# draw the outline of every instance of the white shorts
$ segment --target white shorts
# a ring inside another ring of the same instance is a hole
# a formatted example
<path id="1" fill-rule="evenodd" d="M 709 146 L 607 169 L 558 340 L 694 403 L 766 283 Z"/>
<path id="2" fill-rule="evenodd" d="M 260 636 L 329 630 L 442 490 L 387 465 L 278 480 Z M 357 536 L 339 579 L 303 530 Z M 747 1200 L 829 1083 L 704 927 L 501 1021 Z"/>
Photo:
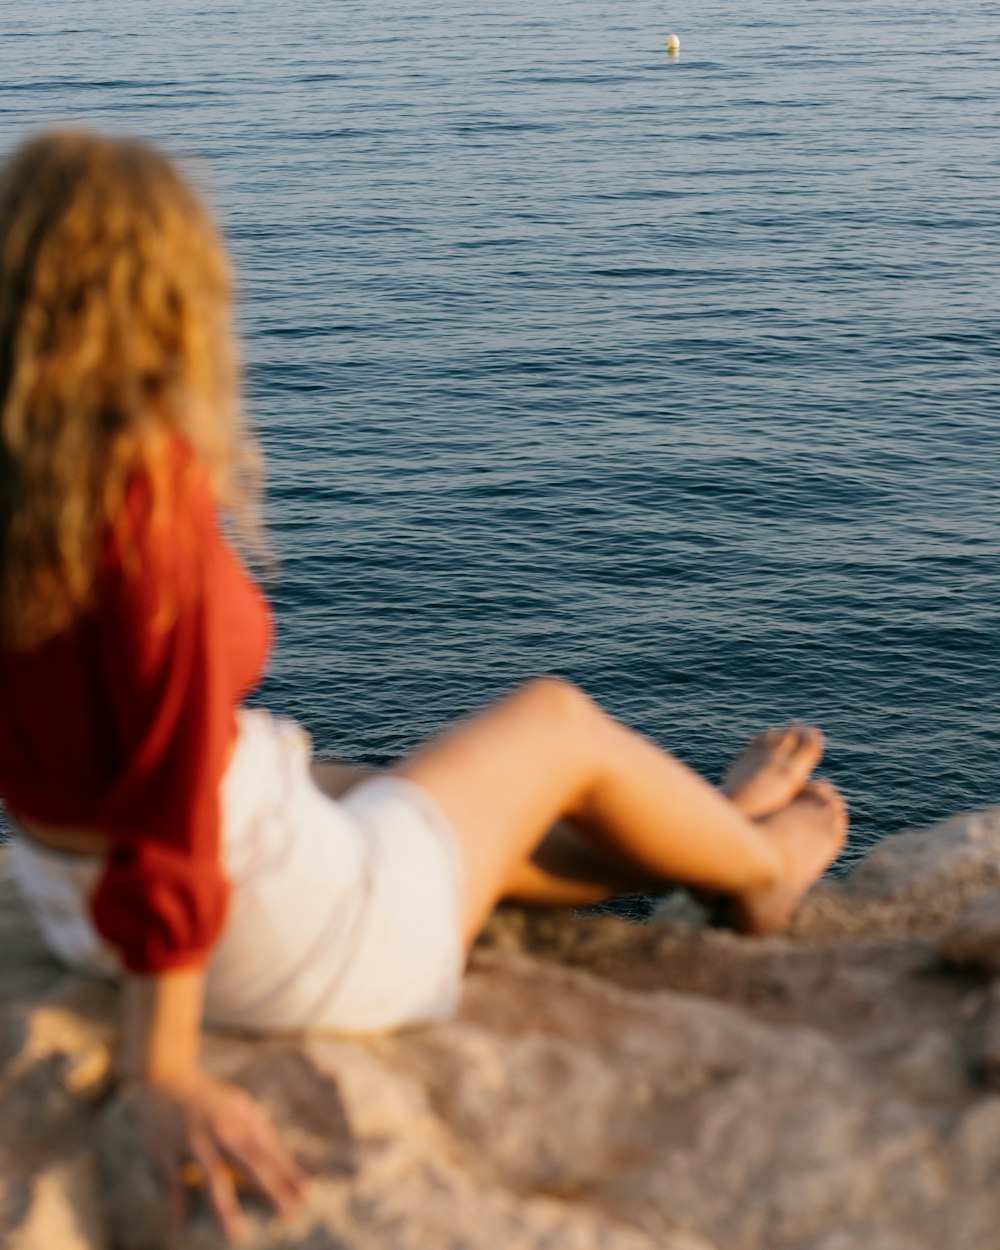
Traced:
<path id="1" fill-rule="evenodd" d="M 311 780 L 309 737 L 294 723 L 256 708 L 239 712 L 239 735 L 221 792 L 224 863 L 232 888 L 227 922 L 207 967 L 205 1015 L 208 1022 L 265 1032 L 312 1029 L 351 1032 L 376 1031 L 446 1017 L 457 1007 L 464 958 L 461 930 L 462 888 L 461 857 L 456 837 L 428 794 L 414 783 L 387 773 L 362 782 L 337 801 L 329 798 Z M 103 869 L 102 858 L 54 852 L 20 835 L 12 841 L 12 858 L 20 884 L 51 951 L 66 964 L 99 975 L 118 975 L 121 969 L 114 951 L 103 942 L 90 921 L 89 899 Z"/>

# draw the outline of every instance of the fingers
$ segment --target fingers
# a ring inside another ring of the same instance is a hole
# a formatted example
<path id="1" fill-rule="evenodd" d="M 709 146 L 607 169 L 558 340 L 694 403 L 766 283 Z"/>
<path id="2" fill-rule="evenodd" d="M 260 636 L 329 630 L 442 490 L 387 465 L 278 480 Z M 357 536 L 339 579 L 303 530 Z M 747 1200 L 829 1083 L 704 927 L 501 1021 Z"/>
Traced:
<path id="1" fill-rule="evenodd" d="M 305 1194 L 305 1179 L 297 1165 L 282 1145 L 270 1119 L 258 1104 L 243 1091 L 229 1086 L 226 1092 L 225 1117 L 213 1120 L 211 1148 L 225 1174 L 225 1180 L 218 1179 L 213 1188 L 207 1175 L 211 1201 L 221 1221 L 231 1215 L 230 1201 L 235 1204 L 237 1189 L 254 1189 L 273 1205 L 280 1215 L 287 1217 L 294 1213 Z"/>
<path id="2" fill-rule="evenodd" d="M 139 1084 L 133 1095 L 139 1121 L 140 1135 L 165 1187 L 168 1219 L 173 1228 L 183 1227 L 187 1205 L 198 1192 L 204 1197 L 228 1241 L 236 1242 L 246 1233 L 247 1221 L 240 1207 L 239 1188 L 256 1190 L 283 1216 L 292 1215 L 304 1196 L 305 1178 L 281 1143 L 268 1115 L 246 1091 L 198 1072 L 183 1081 L 169 1085 Z"/>
<path id="3" fill-rule="evenodd" d="M 245 1107 L 238 1141 L 231 1139 L 223 1143 L 227 1153 L 238 1166 L 244 1177 L 284 1216 L 292 1215 L 304 1196 L 306 1185 L 303 1174 L 282 1145 L 271 1123 L 253 1103 Z"/>
<path id="4" fill-rule="evenodd" d="M 179 1236 L 183 1230 L 185 1215 L 185 1182 L 182 1174 L 177 1168 L 169 1152 L 160 1149 L 152 1154 L 152 1161 L 166 1191 L 167 1222 L 173 1236 Z"/>
<path id="5" fill-rule="evenodd" d="M 204 1135 L 194 1144 L 194 1159 L 203 1171 L 205 1187 L 211 1208 L 227 1240 L 232 1243 L 238 1242 L 246 1232 L 246 1221 L 238 1201 L 233 1173 L 208 1137 Z"/>

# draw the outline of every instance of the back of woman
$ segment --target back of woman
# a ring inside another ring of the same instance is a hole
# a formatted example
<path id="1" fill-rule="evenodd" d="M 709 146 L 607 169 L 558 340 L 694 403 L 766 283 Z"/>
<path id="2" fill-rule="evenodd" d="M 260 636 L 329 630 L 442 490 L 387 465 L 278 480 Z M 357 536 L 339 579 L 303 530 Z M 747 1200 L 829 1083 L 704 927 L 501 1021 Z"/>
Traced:
<path id="1" fill-rule="evenodd" d="M 127 965 L 148 972 L 182 961 L 192 948 L 208 949 L 220 930 L 227 891 L 221 873 L 208 871 L 217 842 L 217 784 L 233 739 L 235 706 L 260 675 L 267 650 L 268 620 L 263 602 L 217 533 L 215 497 L 235 498 L 251 516 L 253 448 L 240 430 L 229 314 L 230 280 L 225 254 L 208 216 L 169 163 L 145 145 L 68 132 L 36 139 L 8 161 L 0 187 L 0 697 L 0 791 L 18 820 L 77 833 L 70 846 L 111 839 L 115 845 L 94 910 L 99 929 L 125 948 Z M 174 890 L 166 889 L 167 875 L 142 859 L 174 851 Z"/>
<path id="2" fill-rule="evenodd" d="M 228 260 L 208 213 L 171 162 L 144 144 L 70 131 L 29 140 L 0 168 L 0 792 L 20 827 L 13 854 L 22 889 L 52 953 L 72 968 L 121 981 L 120 1087 L 178 1211 L 184 1186 L 204 1187 L 222 1227 L 234 1237 L 243 1227 L 236 1182 L 262 1192 L 284 1214 L 303 1198 L 303 1178 L 263 1112 L 243 1091 L 204 1072 L 199 1059 L 202 1017 L 262 1033 L 296 1028 L 362 1032 L 428 1022 L 456 1010 L 465 955 L 500 899 L 580 906 L 629 890 L 680 882 L 729 898 L 734 920 L 751 933 L 779 930 L 844 843 L 847 812 L 833 787 L 808 780 L 823 751 L 820 731 L 796 725 L 764 735 L 734 764 L 721 794 L 660 748 L 613 720 L 567 681 L 541 677 L 423 746 L 383 775 L 312 761 L 308 735 L 291 721 L 242 702 L 263 673 L 272 634 L 267 603 L 219 528 L 226 509 L 251 540 L 256 536 L 257 457 L 239 416 Z"/>

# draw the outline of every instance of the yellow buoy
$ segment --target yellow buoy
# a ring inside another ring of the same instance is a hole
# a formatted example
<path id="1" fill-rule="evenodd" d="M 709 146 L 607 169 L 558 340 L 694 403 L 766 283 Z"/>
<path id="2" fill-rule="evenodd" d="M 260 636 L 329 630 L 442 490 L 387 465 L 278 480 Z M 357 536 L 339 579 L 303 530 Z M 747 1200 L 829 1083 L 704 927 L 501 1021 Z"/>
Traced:
<path id="1" fill-rule="evenodd" d="M 667 50 L 669 54 L 677 55 L 680 50 L 680 42 L 679 37 L 675 34 L 670 34 L 667 39 Z"/>

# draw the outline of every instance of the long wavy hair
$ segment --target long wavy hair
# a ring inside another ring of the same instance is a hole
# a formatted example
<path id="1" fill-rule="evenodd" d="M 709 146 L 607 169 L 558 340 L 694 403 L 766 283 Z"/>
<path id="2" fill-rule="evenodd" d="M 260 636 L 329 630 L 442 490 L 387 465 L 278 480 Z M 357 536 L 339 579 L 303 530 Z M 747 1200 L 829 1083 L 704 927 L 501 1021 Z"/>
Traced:
<path id="1" fill-rule="evenodd" d="M 99 560 L 134 473 L 145 470 L 151 482 L 154 512 L 170 493 L 164 448 L 181 438 L 209 475 L 215 498 L 258 547 L 259 455 L 241 420 L 235 338 L 231 322 L 231 274 L 224 247 L 206 207 L 166 157 L 143 143 L 71 130 L 36 135 L 13 153 L 0 168 L 0 636 L 9 647 L 34 648 L 70 625 L 93 601 Z"/>

